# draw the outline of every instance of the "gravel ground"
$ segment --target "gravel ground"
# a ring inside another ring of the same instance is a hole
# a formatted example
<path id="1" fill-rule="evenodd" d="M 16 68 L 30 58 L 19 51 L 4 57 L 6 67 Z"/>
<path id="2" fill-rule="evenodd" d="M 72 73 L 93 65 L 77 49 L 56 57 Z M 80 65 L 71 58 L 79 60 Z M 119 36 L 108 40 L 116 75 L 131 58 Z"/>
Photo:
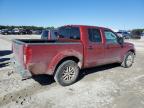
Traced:
<path id="1" fill-rule="evenodd" d="M 137 53 L 134 65 L 130 68 L 123 68 L 116 64 L 113 64 L 105 66 L 90 69 L 86 69 L 81 71 L 80 77 L 78 82 L 70 86 L 66 87 L 62 87 L 58 85 L 54 82 L 53 77 L 48 76 L 44 75 L 39 76 L 21 82 L 21 77 L 13 70 L 11 66 L 7 66 L 9 62 L 9 60 L 12 56 L 11 51 L 11 40 L 14 38 L 39 38 L 39 36 L 31 36 L 0 36 L 0 75 L 0 107 L 3 108 L 61 108 L 143 108 L 144 104 L 144 66 L 143 68 L 144 60 L 143 62 L 144 54 L 144 39 L 138 40 L 126 40 L 133 43 L 134 43 L 136 47 Z"/>

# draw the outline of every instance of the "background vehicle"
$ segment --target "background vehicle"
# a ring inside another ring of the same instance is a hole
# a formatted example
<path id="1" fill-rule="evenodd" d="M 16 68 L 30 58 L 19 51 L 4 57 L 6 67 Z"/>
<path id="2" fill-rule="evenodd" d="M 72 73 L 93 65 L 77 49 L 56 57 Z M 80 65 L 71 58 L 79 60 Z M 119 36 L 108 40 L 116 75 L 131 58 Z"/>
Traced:
<path id="1" fill-rule="evenodd" d="M 107 28 L 101 27 L 89 26 L 75 25 L 72 25 L 68 26 L 63 26 L 57 29 L 56 36 L 57 36 L 57 40 L 44 40 L 40 39 L 36 40 L 35 39 L 27 40 L 18 39 L 13 41 L 13 50 L 16 68 L 18 72 L 22 75 L 23 79 L 25 79 L 30 76 L 33 75 L 43 74 L 54 75 L 54 78 L 56 82 L 63 86 L 66 86 L 72 84 L 77 80 L 79 73 L 79 69 L 85 68 L 89 68 L 101 65 L 113 63 L 120 63 L 123 67 L 127 68 L 131 66 L 132 66 L 134 59 L 135 52 L 134 45 L 130 43 L 124 43 L 122 38 L 118 36 L 111 30 Z"/>
<path id="2" fill-rule="evenodd" d="M 134 39 L 141 39 L 141 32 L 139 31 L 135 31 L 135 30 L 131 32 L 131 38 Z"/>
<path id="3" fill-rule="evenodd" d="M 128 32 L 124 31 L 121 31 L 117 32 L 118 35 L 125 38 L 126 39 L 130 39 L 131 37 L 131 36 Z"/>
<path id="4" fill-rule="evenodd" d="M 1 32 L 2 35 L 6 35 L 11 34 L 12 31 L 7 29 L 2 29 Z"/>
<path id="5" fill-rule="evenodd" d="M 18 34 L 20 34 L 20 30 L 18 28 L 14 28 L 12 34 L 20 35 Z"/>
<path id="6" fill-rule="evenodd" d="M 30 34 L 28 35 L 32 34 L 32 31 L 27 29 L 20 29 L 20 34 L 27 35 L 25 34 Z"/>
<path id="7" fill-rule="evenodd" d="M 144 36 L 144 32 L 142 32 L 141 36 Z"/>
<path id="8" fill-rule="evenodd" d="M 42 32 L 42 30 L 32 30 L 32 34 L 40 35 Z"/>

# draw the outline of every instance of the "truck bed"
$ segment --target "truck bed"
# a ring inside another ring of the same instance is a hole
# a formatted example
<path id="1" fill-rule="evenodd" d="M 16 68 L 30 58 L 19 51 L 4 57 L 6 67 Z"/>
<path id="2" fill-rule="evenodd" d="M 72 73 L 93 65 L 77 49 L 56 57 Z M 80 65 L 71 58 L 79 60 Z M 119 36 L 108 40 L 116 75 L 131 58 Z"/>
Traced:
<path id="1" fill-rule="evenodd" d="M 74 56 L 80 59 L 81 62 L 83 58 L 83 46 L 81 42 L 79 41 L 57 40 L 50 40 L 32 39 L 15 39 L 17 40 L 13 40 L 13 52 L 15 60 L 16 61 L 20 64 L 21 67 L 25 69 L 30 71 L 31 73 L 36 74 L 53 74 L 55 68 L 58 63 L 61 60 L 66 57 L 69 57 Z"/>
<path id="2" fill-rule="evenodd" d="M 21 44 L 50 44 L 63 43 L 68 43 L 79 42 L 81 41 L 77 41 L 73 40 L 74 41 L 70 40 L 71 41 L 67 40 L 68 41 L 60 40 L 52 40 L 38 39 L 17 39 L 13 40 L 14 43 Z"/>

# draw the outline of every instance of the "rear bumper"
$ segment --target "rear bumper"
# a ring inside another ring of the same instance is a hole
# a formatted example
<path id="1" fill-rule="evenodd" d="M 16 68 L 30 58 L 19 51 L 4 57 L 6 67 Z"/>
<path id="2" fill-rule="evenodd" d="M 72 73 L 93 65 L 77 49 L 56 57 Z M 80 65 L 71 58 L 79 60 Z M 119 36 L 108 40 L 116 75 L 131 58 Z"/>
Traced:
<path id="1" fill-rule="evenodd" d="M 32 76 L 31 72 L 30 72 L 22 66 L 19 64 L 21 63 L 19 63 L 13 58 L 12 57 L 10 65 L 13 67 L 14 71 L 21 75 L 21 76 L 23 80 L 26 79 L 33 77 Z"/>

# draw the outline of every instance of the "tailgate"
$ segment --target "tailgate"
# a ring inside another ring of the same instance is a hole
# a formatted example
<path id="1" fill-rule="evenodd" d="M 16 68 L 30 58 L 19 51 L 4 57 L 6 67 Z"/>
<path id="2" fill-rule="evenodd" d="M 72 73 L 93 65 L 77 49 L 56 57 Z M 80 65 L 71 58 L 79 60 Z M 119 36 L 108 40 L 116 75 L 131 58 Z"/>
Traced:
<path id="1" fill-rule="evenodd" d="M 23 56 L 24 50 L 24 45 L 20 43 L 16 40 L 13 40 L 12 46 L 14 57 L 14 59 L 18 64 L 23 66 L 24 62 L 24 54 Z"/>

